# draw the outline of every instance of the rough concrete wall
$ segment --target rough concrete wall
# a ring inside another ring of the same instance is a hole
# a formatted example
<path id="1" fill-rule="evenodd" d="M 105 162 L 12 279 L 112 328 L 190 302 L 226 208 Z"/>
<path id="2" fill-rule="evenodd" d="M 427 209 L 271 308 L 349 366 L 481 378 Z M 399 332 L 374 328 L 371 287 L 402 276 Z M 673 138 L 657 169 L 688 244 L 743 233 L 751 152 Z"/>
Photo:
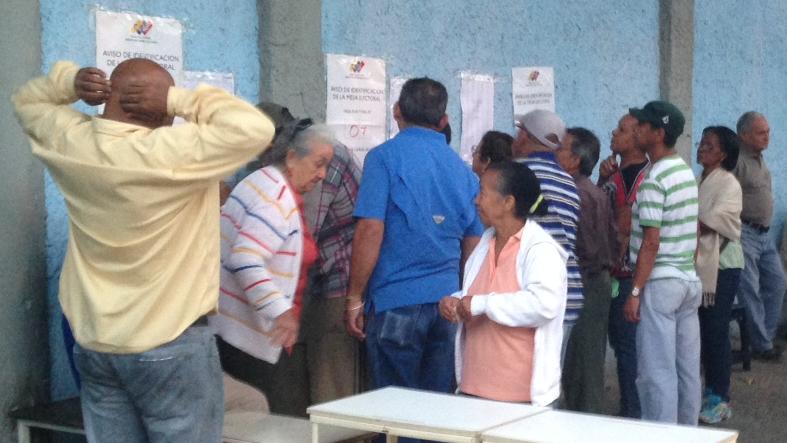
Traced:
<path id="1" fill-rule="evenodd" d="M 324 121 L 326 92 L 325 81 L 325 68 L 321 45 L 321 8 L 322 0 L 304 0 L 298 1 L 276 0 L 261 0 L 259 4 L 260 10 L 261 90 L 261 96 L 263 100 L 275 102 L 287 106 L 295 116 L 308 116 Z"/>
<path id="2" fill-rule="evenodd" d="M 512 133 L 511 68 L 518 66 L 555 66 L 557 111 L 570 126 L 584 126 L 594 131 L 602 141 L 602 155 L 608 154 L 609 134 L 628 107 L 640 105 L 659 96 L 659 2 L 634 2 L 622 0 L 568 0 L 549 2 L 510 0 L 435 0 L 427 2 L 412 0 L 362 2 L 350 0 L 330 0 L 323 3 L 323 48 L 325 52 L 355 54 L 381 57 L 387 60 L 388 75 L 420 76 L 427 75 L 443 82 L 449 90 L 449 114 L 452 126 L 458 132 L 461 127 L 459 100 L 459 72 L 465 70 L 494 74 L 498 79 L 495 90 L 495 127 L 500 130 Z"/>
<path id="3" fill-rule="evenodd" d="M 235 76 L 236 94 L 255 103 L 259 95 L 259 65 L 257 4 L 252 0 L 80 0 L 41 0 L 43 64 L 45 71 L 58 59 L 71 59 L 83 65 L 95 65 L 95 38 L 94 9 L 99 6 L 107 10 L 120 12 L 126 10 L 148 15 L 178 18 L 184 27 L 184 68 L 188 70 L 233 72 Z M 47 237 L 47 270 L 49 286 L 50 320 L 53 326 L 50 330 L 52 377 L 52 397 L 62 398 L 77 394 L 68 367 L 59 324 L 61 312 L 57 300 L 58 282 L 67 240 L 67 218 L 62 197 L 51 179 L 46 176 Z"/>
<path id="4" fill-rule="evenodd" d="M 660 0 L 660 34 L 661 72 L 660 83 L 662 99 L 670 101 L 682 111 L 686 120 L 684 131 L 676 143 L 676 149 L 687 163 L 692 164 L 692 139 L 693 107 L 692 98 L 693 41 L 694 33 L 693 22 L 694 4 L 693 0 Z"/>
<path id="5" fill-rule="evenodd" d="M 29 145 L 14 116 L 9 97 L 14 89 L 39 72 L 40 62 L 40 27 L 38 1 L 20 0 L 7 0 L 0 3 L 0 15 L 5 23 L 0 30 L 0 59 L 5 61 L 0 72 L 0 184 L 0 205 L 2 216 L 0 225 L 0 298 L 3 307 L 0 311 L 0 372 L 2 379 L 0 386 L 0 441 L 6 442 L 15 441 L 14 424 L 7 418 L 7 411 L 15 407 L 28 406 L 47 397 L 48 374 L 46 304 L 44 261 L 44 202 L 42 165 L 31 156 Z"/>
<path id="6" fill-rule="evenodd" d="M 740 1 L 697 0 L 695 5 L 694 120 L 694 140 L 699 141 L 703 127 L 720 124 L 734 129 L 738 118 L 744 111 L 757 110 L 767 116 L 771 129 L 770 146 L 764 155 L 772 173 L 775 204 L 772 235 L 775 240 L 780 241 L 782 228 L 787 210 L 787 193 L 778 191 L 787 187 L 787 158 L 784 154 L 787 147 L 787 85 L 787 39 L 787 3 L 782 0 Z"/>

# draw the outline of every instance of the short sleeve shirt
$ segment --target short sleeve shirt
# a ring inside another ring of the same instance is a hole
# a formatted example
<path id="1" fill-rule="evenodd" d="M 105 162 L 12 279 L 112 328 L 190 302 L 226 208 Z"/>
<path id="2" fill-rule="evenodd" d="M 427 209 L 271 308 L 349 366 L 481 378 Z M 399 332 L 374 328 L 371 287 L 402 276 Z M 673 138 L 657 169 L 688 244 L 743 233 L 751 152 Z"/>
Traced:
<path id="1" fill-rule="evenodd" d="M 482 235 L 483 228 L 475 208 L 474 200 L 479 190 L 478 179 L 461 159 L 446 143 L 443 134 L 424 128 L 412 127 L 400 132 L 394 138 L 370 151 L 366 157 L 354 217 L 383 220 L 385 228 L 379 258 L 368 285 L 367 291 L 376 312 L 417 304 L 432 303 L 460 288 L 459 271 L 462 238 Z"/>
<path id="2" fill-rule="evenodd" d="M 654 164 L 638 190 L 637 199 L 632 212 L 632 236 L 630 244 L 631 260 L 635 263 L 642 244 L 644 227 L 659 228 L 659 236 L 660 242 L 654 267 L 650 279 L 667 278 L 681 278 L 695 281 L 694 255 L 697 243 L 698 215 L 698 187 L 693 173 L 683 160 L 676 154 L 662 159 Z"/>

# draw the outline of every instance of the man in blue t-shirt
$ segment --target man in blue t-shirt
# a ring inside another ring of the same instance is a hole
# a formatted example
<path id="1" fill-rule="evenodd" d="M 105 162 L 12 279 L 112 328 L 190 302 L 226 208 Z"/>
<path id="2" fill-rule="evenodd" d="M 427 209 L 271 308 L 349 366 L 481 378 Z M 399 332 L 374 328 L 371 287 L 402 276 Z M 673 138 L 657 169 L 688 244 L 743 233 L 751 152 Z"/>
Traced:
<path id="1" fill-rule="evenodd" d="M 454 368 L 454 348 L 455 326 L 439 316 L 438 302 L 441 298 L 460 289 L 460 264 L 476 244 L 483 230 L 473 202 L 479 188 L 478 181 L 470 169 L 447 144 L 445 136 L 439 132 L 446 126 L 447 91 L 441 83 L 427 78 L 419 78 L 406 81 L 393 111 L 400 130 L 397 136 L 367 153 L 354 215 L 358 220 L 353 242 L 349 290 L 347 295 L 345 320 L 348 334 L 366 342 L 368 364 L 375 388 L 393 385 L 451 393 L 455 387 Z"/>

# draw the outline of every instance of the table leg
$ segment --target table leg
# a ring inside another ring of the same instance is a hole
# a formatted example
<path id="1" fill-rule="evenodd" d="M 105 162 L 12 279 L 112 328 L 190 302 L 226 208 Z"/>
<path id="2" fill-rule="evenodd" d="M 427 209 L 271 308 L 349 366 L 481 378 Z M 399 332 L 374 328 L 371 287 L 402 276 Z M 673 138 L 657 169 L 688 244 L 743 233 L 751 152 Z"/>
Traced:
<path id="1" fill-rule="evenodd" d="M 320 443 L 319 434 L 319 425 L 316 423 L 312 423 L 312 443 Z"/>
<path id="2" fill-rule="evenodd" d="M 386 434 L 386 443 L 398 443 L 398 437 L 397 435 L 393 435 L 389 433 L 390 434 Z"/>
<path id="3" fill-rule="evenodd" d="M 22 421 L 18 421 L 17 428 L 18 426 L 18 439 L 19 443 L 31 443 L 31 429 L 26 423 Z"/>

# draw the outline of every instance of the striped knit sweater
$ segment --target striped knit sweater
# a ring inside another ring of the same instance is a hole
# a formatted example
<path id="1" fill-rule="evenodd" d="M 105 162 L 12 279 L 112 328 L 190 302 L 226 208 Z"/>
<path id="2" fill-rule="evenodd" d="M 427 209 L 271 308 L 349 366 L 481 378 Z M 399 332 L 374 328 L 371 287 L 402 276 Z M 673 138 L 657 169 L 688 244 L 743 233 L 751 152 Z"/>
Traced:
<path id="1" fill-rule="evenodd" d="M 221 283 L 219 301 L 219 313 L 210 319 L 211 324 L 225 341 L 255 357 L 273 363 L 277 362 L 282 348 L 270 343 L 269 336 L 275 318 L 292 307 L 301 265 L 303 249 L 303 239 L 300 215 L 294 194 L 283 175 L 274 167 L 269 166 L 250 174 L 235 187 L 221 211 Z"/>
<path id="2" fill-rule="evenodd" d="M 563 247 L 569 255 L 567 265 L 568 288 L 566 309 L 564 323 L 573 324 L 578 318 L 583 306 L 582 280 L 575 252 L 576 238 L 580 207 L 580 202 L 576 186 L 571 176 L 558 165 L 553 152 L 536 152 L 531 154 L 526 158 L 518 160 L 525 164 L 534 172 L 540 183 L 542 196 L 548 204 L 548 213 L 544 216 L 535 216 L 531 217 Z"/>

